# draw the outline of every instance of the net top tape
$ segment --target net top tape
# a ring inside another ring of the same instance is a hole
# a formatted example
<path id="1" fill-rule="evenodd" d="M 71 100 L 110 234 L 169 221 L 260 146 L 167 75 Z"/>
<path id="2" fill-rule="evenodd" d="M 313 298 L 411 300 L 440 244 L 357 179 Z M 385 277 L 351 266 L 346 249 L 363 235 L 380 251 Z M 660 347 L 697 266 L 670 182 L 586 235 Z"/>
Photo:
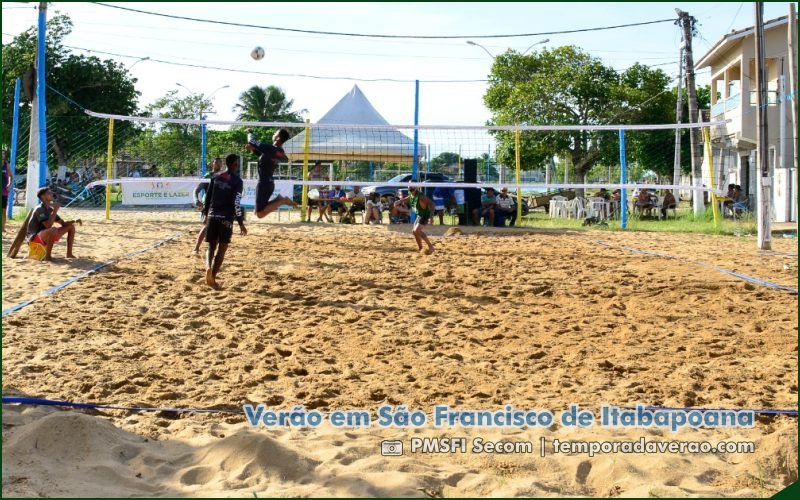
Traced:
<path id="1" fill-rule="evenodd" d="M 280 128 L 342 129 L 359 129 L 382 130 L 410 129 L 429 130 L 467 130 L 512 131 L 574 131 L 595 130 L 599 131 L 640 130 L 670 130 L 699 128 L 725 125 L 733 120 L 727 120 L 686 124 L 664 124 L 634 125 L 628 124 L 606 125 L 524 125 L 490 126 L 446 125 L 389 125 L 342 124 L 291 122 L 264 122 L 213 120 L 184 119 L 156 117 L 130 116 L 102 113 L 85 110 L 86 114 L 96 118 L 149 123 L 164 123 L 188 125 L 219 125 Z"/>
<path id="2" fill-rule="evenodd" d="M 644 189 L 653 190 L 673 190 L 677 189 L 685 191 L 712 192 L 719 196 L 726 194 L 722 189 L 705 186 L 682 185 L 668 184 L 656 184 L 584 183 L 519 183 L 481 182 L 475 183 L 453 182 L 406 182 L 335 180 L 311 181 L 300 179 L 274 179 L 275 182 L 285 182 L 316 187 L 337 186 L 353 186 L 366 187 L 370 186 L 393 187 L 403 189 L 413 186 L 420 188 L 447 188 L 460 189 L 493 187 L 496 191 L 505 187 L 511 191 L 518 189 L 532 191 L 542 191 L 584 189 L 598 189 L 602 188 L 613 189 L 640 190 Z M 207 184 L 211 180 L 194 177 L 124 177 L 98 180 L 85 185 L 87 189 L 108 184 L 147 184 L 179 182 L 195 182 L 199 184 Z M 257 179 L 244 179 L 245 185 L 253 185 L 258 182 Z"/>

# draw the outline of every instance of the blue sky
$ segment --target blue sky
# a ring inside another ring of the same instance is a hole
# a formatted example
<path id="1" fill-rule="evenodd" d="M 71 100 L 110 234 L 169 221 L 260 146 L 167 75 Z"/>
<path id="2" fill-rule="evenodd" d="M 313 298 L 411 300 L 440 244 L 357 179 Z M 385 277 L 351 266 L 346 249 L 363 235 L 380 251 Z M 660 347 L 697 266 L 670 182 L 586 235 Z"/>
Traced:
<path id="1" fill-rule="evenodd" d="M 53 2 L 49 10 L 70 14 L 75 26 L 65 45 L 131 56 L 123 57 L 94 53 L 100 58 L 113 58 L 132 66 L 141 57 L 254 72 L 258 71 L 319 76 L 346 76 L 358 79 L 387 78 L 406 82 L 376 82 L 320 79 L 295 76 L 273 76 L 184 67 L 146 60 L 131 67 L 141 93 L 140 106 L 150 103 L 181 83 L 198 93 L 208 94 L 225 85 L 231 85 L 213 95 L 219 119 L 234 120 L 232 108 L 241 92 L 253 85 L 276 85 L 283 88 L 298 109 L 308 109 L 308 117 L 315 122 L 357 83 L 380 113 L 392 124 L 413 124 L 414 79 L 421 79 L 420 123 L 427 124 L 483 125 L 491 115 L 482 103 L 486 82 L 452 83 L 429 83 L 424 80 L 485 80 L 492 62 L 488 54 L 479 47 L 466 44 L 466 39 L 440 40 L 381 39 L 299 34 L 200 23 L 149 16 L 82 2 L 68 3 Z M 754 24 L 753 2 L 695 3 L 400 3 L 134 3 L 116 4 L 154 12 L 214 20 L 302 29 L 363 33 L 427 35 L 478 35 L 551 32 L 676 18 L 675 6 L 698 18 L 700 36 L 694 40 L 696 60 L 725 33 Z M 677 75 L 679 31 L 671 22 L 645 26 L 577 34 L 537 35 L 521 38 L 473 39 L 495 55 L 510 47 L 521 51 L 541 39 L 550 38 L 547 47 L 576 44 L 620 71 L 637 62 L 662 68 L 668 75 Z M 2 3 L 3 44 L 36 22 L 35 3 Z M 788 2 L 766 3 L 765 20 L 788 14 Z M 266 49 L 266 58 L 255 62 L 248 54 L 256 44 Z M 700 85 L 708 83 L 708 71 L 697 74 Z"/>

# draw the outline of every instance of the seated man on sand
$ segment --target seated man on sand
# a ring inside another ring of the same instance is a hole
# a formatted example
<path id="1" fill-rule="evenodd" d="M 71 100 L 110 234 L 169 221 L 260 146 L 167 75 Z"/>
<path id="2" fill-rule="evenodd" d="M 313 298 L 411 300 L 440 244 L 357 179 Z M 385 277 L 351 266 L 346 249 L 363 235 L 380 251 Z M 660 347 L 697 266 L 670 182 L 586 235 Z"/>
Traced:
<path id="1" fill-rule="evenodd" d="M 364 225 L 368 224 L 371 222 L 378 224 L 382 224 L 382 218 L 383 204 L 380 199 L 380 195 L 376 192 L 372 192 L 366 202 L 366 207 L 364 215 Z"/>
<path id="2" fill-rule="evenodd" d="M 411 211 L 408 203 L 408 197 L 404 196 L 403 190 L 398 190 L 398 197 L 391 206 L 390 219 L 390 223 L 406 223 L 410 222 L 410 215 Z"/>
<path id="3" fill-rule="evenodd" d="M 34 210 L 30 218 L 27 228 L 27 242 L 32 243 L 37 243 L 46 247 L 45 260 L 51 260 L 52 247 L 66 232 L 67 236 L 67 258 L 76 258 L 73 251 L 75 232 L 75 224 L 82 224 L 80 219 L 72 221 L 65 221 L 58 216 L 59 204 L 55 202 L 54 196 L 50 188 L 44 187 L 36 192 L 40 203 Z"/>

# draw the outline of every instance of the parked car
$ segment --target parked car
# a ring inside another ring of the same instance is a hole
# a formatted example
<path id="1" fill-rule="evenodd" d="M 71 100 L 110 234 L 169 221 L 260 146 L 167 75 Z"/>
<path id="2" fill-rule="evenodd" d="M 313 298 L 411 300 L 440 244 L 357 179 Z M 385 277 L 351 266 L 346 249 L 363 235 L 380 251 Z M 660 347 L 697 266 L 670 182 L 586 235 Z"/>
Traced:
<path id="1" fill-rule="evenodd" d="M 407 196 L 407 189 L 394 186 L 365 186 L 362 191 L 368 196 L 375 191 L 379 193 L 380 197 L 385 199 L 388 203 L 393 203 L 397 197 L 397 190 L 402 189 Z M 452 179 L 443 174 L 432 172 L 419 172 L 418 176 L 420 182 L 452 182 Z M 387 182 L 396 183 L 406 183 L 411 182 L 412 176 L 411 172 L 410 173 L 400 174 L 388 180 Z M 434 188 L 424 188 L 423 192 L 430 197 Z"/>

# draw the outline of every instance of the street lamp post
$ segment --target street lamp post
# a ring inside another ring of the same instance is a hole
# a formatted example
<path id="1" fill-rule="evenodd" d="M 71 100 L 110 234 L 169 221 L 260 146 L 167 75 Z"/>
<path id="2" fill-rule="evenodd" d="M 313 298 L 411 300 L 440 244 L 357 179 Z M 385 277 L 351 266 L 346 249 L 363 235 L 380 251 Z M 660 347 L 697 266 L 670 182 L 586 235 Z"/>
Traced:
<path id="1" fill-rule="evenodd" d="M 192 95 L 199 95 L 200 99 L 201 142 L 200 161 L 200 175 L 205 177 L 207 169 L 207 127 L 205 121 L 206 117 L 204 115 L 204 103 L 203 94 L 198 94 L 194 92 L 186 86 L 180 83 L 175 84 L 184 88 Z M 208 99 L 211 100 L 218 91 L 230 87 L 230 85 L 225 85 L 216 89 L 209 95 Z"/>
<path id="2" fill-rule="evenodd" d="M 546 43 L 550 41 L 549 39 L 544 39 L 534 43 L 527 48 L 523 53 L 522 51 L 522 55 L 524 55 L 528 53 L 528 51 L 535 46 L 540 45 Z"/>
<path id="3" fill-rule="evenodd" d="M 482 45 L 471 40 L 467 40 L 466 43 L 470 45 L 478 47 L 485 51 L 493 60 L 495 57 L 487 48 Z M 523 55 L 527 54 L 533 47 L 546 43 L 550 41 L 549 39 L 544 39 L 530 45 L 527 49 L 520 54 Z"/>
<path id="4" fill-rule="evenodd" d="M 486 48 L 486 47 L 471 40 L 467 40 L 466 43 L 470 45 L 479 47 L 483 50 L 493 59 L 496 57 Z"/>
<path id="5" fill-rule="evenodd" d="M 148 56 L 140 58 L 138 60 L 129 65 L 126 69 L 129 71 L 137 64 L 141 62 L 146 61 L 152 59 Z"/>

